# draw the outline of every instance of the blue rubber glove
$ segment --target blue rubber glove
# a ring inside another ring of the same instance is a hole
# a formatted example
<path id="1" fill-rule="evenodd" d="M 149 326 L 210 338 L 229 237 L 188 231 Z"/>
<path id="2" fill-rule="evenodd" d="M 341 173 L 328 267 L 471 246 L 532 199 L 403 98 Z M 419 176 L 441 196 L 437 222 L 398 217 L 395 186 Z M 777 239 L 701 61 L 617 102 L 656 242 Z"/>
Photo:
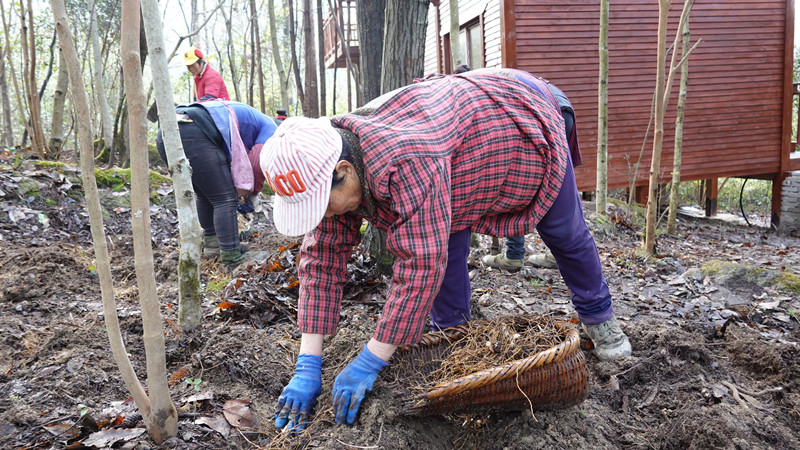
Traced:
<path id="1" fill-rule="evenodd" d="M 322 360 L 321 356 L 302 354 L 298 356 L 294 377 L 284 389 L 278 400 L 275 416 L 275 427 L 281 429 L 289 422 L 291 435 L 300 434 L 304 430 L 321 389 L 321 370 Z"/>
<path id="2" fill-rule="evenodd" d="M 252 202 L 249 197 L 244 197 L 239 199 L 236 209 L 239 213 L 243 214 L 254 213 L 255 209 Z"/>
<path id="3" fill-rule="evenodd" d="M 333 406 L 337 423 L 341 424 L 345 421 L 351 425 L 355 420 L 361 403 L 366 394 L 371 391 L 378 372 L 388 364 L 370 352 L 365 344 L 362 352 L 336 377 L 333 389 Z"/>

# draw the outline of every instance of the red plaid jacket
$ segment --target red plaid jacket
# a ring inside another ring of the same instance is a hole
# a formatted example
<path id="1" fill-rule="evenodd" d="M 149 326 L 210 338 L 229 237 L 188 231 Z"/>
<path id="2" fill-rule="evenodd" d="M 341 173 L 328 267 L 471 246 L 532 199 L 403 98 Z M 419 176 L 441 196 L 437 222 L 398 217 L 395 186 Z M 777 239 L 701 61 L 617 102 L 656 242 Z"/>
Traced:
<path id="1" fill-rule="evenodd" d="M 299 324 L 302 332 L 332 334 L 337 328 L 343 284 L 347 279 L 346 261 L 360 238 L 359 230 L 363 218 L 388 232 L 387 247 L 396 257 L 386 303 L 374 335 L 378 341 L 395 345 L 412 344 L 419 340 L 427 314 L 439 289 L 447 262 L 448 234 L 468 228 L 477 233 L 505 236 L 529 234 L 554 202 L 563 180 L 569 151 L 564 135 L 564 124 L 560 111 L 539 93 L 501 71 L 473 71 L 426 81 L 399 89 L 368 105 L 368 115 L 356 112 L 332 118 L 334 126 L 350 130 L 359 138 L 363 157 L 362 186 L 366 186 L 364 211 L 328 218 L 304 238 L 298 269 L 300 280 Z"/>

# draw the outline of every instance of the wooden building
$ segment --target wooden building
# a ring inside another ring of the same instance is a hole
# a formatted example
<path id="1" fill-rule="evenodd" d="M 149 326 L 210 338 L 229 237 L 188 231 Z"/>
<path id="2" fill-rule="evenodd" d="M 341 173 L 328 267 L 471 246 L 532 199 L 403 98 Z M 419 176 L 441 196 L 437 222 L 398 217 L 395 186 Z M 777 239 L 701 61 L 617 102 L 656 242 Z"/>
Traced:
<path id="1" fill-rule="evenodd" d="M 703 39 L 690 58 L 681 176 L 681 180 L 710 180 L 710 198 L 716 198 L 717 177 L 747 177 L 773 180 L 773 221 L 779 220 L 781 183 L 791 170 L 800 170 L 800 157 L 792 138 L 794 0 L 728 0 L 711 2 L 697 1 L 691 11 L 690 26 L 692 42 Z M 538 74 L 560 87 L 574 103 L 585 164 L 575 171 L 580 190 L 594 190 L 596 174 L 599 0 L 544 1 L 540 0 L 460 0 L 459 16 L 461 27 L 459 39 L 471 67 L 512 67 Z M 652 126 L 646 138 L 655 83 L 658 4 L 655 0 L 616 0 L 611 2 L 609 31 L 608 172 L 609 188 L 627 187 L 632 176 L 631 169 L 644 146 L 644 156 L 637 175 L 637 185 L 644 186 L 648 181 L 653 135 Z M 449 73 L 450 19 L 449 2 L 433 0 L 429 11 L 425 73 Z M 666 120 L 662 164 L 662 181 L 671 181 L 675 115 L 679 82 L 679 75 L 673 86 Z M 669 44 L 674 39 L 682 3 L 674 0 L 670 16 Z"/>

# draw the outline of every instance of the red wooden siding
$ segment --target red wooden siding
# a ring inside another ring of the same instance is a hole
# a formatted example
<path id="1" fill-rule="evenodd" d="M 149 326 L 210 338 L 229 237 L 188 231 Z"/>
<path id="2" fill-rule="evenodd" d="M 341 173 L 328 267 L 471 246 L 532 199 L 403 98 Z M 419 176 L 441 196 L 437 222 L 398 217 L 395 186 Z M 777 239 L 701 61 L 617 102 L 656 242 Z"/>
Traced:
<path id="1" fill-rule="evenodd" d="M 785 58 L 787 0 L 731 1 L 695 2 L 690 21 L 692 42 L 703 39 L 690 58 L 681 177 L 685 180 L 733 176 L 775 175 L 780 172 L 783 129 Z M 532 0 L 497 0 L 503 3 L 504 24 L 515 29 L 515 61 L 509 61 L 510 65 L 545 77 L 565 91 L 575 105 L 585 164 L 576 171 L 580 190 L 594 190 L 596 153 L 599 4 L 596 0 L 574 0 L 567 2 Z M 655 80 L 658 4 L 652 0 L 617 0 L 611 3 L 609 37 L 609 188 L 624 187 L 629 183 L 629 168 L 638 159 L 648 124 Z M 675 118 L 680 73 L 675 77 L 665 124 L 664 148 L 661 177 L 667 182 L 671 177 Z M 651 126 L 638 176 L 639 184 L 647 184 L 653 135 Z M 670 18 L 669 46 L 674 38 L 682 2 L 673 2 Z"/>

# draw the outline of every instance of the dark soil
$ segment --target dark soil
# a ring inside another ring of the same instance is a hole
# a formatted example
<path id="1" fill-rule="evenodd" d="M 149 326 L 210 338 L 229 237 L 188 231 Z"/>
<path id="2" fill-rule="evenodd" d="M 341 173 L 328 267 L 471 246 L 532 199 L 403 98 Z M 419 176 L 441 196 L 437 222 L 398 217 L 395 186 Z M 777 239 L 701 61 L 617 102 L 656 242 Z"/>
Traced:
<path id="1" fill-rule="evenodd" d="M 418 416 L 407 413 L 392 381 L 391 365 L 379 377 L 354 426 L 336 426 L 330 404 L 333 379 L 370 337 L 384 300 L 385 281 L 375 274 L 368 259 L 357 253 L 351 262 L 353 277 L 345 294 L 338 333 L 325 339 L 322 393 L 314 419 L 303 436 L 293 438 L 273 428 L 272 419 L 278 395 L 293 374 L 300 332 L 294 321 L 297 291 L 292 263 L 297 248 L 279 249 L 293 242 L 276 233 L 266 215 L 257 220 L 250 248 L 267 252 L 241 269 L 237 278 L 222 290 L 226 277 L 215 260 L 203 263 L 205 320 L 198 329 L 185 333 L 177 324 L 177 219 L 168 193 L 154 195 L 152 232 L 159 296 L 162 308 L 172 398 L 180 413 L 178 436 L 158 446 L 136 428 L 143 428 L 110 352 L 86 211 L 76 174 L 26 167 L 0 166 L 0 448 L 104 448 L 91 437 L 96 430 L 122 433 L 106 448 L 371 448 L 401 449 L 670 448 L 800 448 L 800 290 L 799 239 L 779 236 L 768 230 L 695 219 L 680 221 L 677 235 L 660 235 L 657 244 L 658 258 L 643 258 L 636 252 L 643 227 L 623 208 L 613 207 L 611 221 L 597 219 L 587 211 L 619 317 L 634 346 L 633 356 L 614 362 L 598 362 L 581 335 L 589 373 L 589 398 L 576 406 L 560 410 Z M 568 292 L 556 270 L 541 269 L 509 274 L 472 265 L 474 317 L 489 318 L 526 312 L 547 313 L 567 320 L 574 317 Z M 141 316 L 138 302 L 129 215 L 124 194 L 104 191 L 105 225 L 111 256 L 116 301 L 127 352 L 140 379 L 146 382 Z M 254 417 L 253 427 L 213 428 L 204 424 L 221 415 L 227 401 L 245 398 Z M 470 258 L 476 262 L 490 250 L 491 238 L 481 237 Z M 530 253 L 545 249 L 535 233 L 527 237 Z M 217 310 L 223 300 L 238 305 Z"/>

